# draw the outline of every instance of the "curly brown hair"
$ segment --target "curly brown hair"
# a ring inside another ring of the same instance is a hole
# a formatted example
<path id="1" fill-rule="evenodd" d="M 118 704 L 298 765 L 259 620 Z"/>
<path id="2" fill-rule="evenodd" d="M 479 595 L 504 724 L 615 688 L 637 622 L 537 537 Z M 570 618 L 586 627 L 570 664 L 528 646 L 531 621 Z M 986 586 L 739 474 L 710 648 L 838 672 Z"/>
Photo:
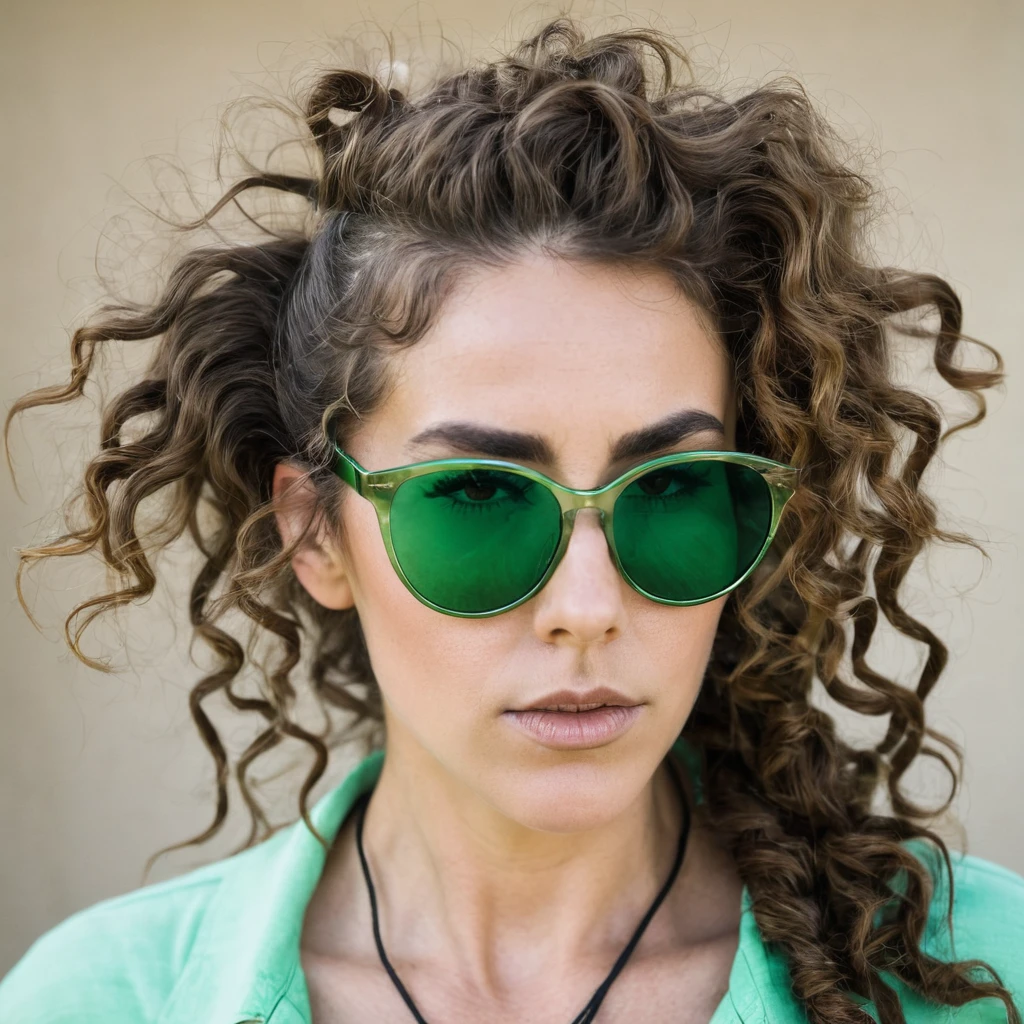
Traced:
<path id="1" fill-rule="evenodd" d="M 388 354 L 421 338 L 464 267 L 504 265 L 534 247 L 567 259 L 661 267 L 708 317 L 731 354 L 737 401 L 737 449 L 801 467 L 801 483 L 765 562 L 726 602 L 705 680 L 684 732 L 702 757 L 704 813 L 734 854 L 762 936 L 786 953 L 795 993 L 814 1024 L 852 1024 L 868 1019 L 847 992 L 873 999 L 883 1024 L 905 1020 L 886 971 L 934 1002 L 955 1007 L 987 995 L 1001 999 L 1013 1024 L 1022 1018 L 995 970 L 977 961 L 943 962 L 922 951 L 921 940 L 936 881 L 905 841 L 933 843 L 952 882 L 948 848 L 927 825 L 956 794 L 961 757 L 956 744 L 926 725 L 923 704 L 946 664 L 947 647 L 900 604 L 899 585 L 929 540 L 979 545 L 967 535 L 943 531 L 920 479 L 942 440 L 986 415 L 982 392 L 1003 379 L 1000 353 L 962 332 L 962 303 L 945 279 L 873 264 L 866 234 L 880 191 L 844 154 L 844 142 L 790 75 L 733 98 L 697 85 L 688 53 L 657 29 L 630 29 L 594 35 L 563 14 L 498 60 L 439 74 L 415 95 L 352 67 L 321 72 L 297 111 L 316 172 L 306 176 L 250 167 L 189 231 L 253 188 L 295 193 L 309 202 L 284 230 L 267 227 L 258 242 L 197 245 L 178 259 L 155 303 L 107 303 L 72 334 L 70 381 L 24 394 L 8 412 L 4 437 L 18 412 L 80 397 L 103 342 L 159 338 L 144 375 L 103 405 L 100 449 L 85 468 L 79 517 L 53 542 L 22 550 L 18 574 L 35 560 L 99 551 L 122 585 L 76 606 L 65 622 L 66 641 L 83 662 L 105 668 L 81 650 L 82 634 L 96 617 L 154 592 L 153 552 L 189 531 L 204 560 L 190 588 L 189 620 L 218 662 L 190 691 L 191 715 L 216 765 L 217 802 L 211 825 L 181 847 L 209 840 L 226 820 L 231 768 L 251 815 L 250 846 L 274 830 L 248 783 L 254 762 L 290 737 L 315 755 L 298 795 L 299 813 L 310 825 L 306 801 L 340 739 L 380 742 L 382 704 L 356 610 L 323 608 L 300 586 L 289 564 L 303 537 L 284 547 L 275 522 L 271 478 L 279 460 L 301 462 L 319 497 L 307 526 L 339 532 L 344 487 L 331 470 L 330 427 L 340 438 L 382 401 L 390 386 Z M 936 404 L 893 380 L 891 331 L 934 342 L 934 365 L 944 380 L 976 401 L 974 417 L 943 433 Z M 880 611 L 898 632 L 927 646 L 928 658 L 912 689 L 872 669 L 865 660 Z M 839 737 L 833 718 L 810 700 L 815 677 L 839 706 L 889 721 L 882 741 L 861 749 Z M 232 759 L 204 704 L 217 693 L 262 722 L 258 736 Z M 938 759 L 952 779 L 942 808 L 924 808 L 907 797 L 903 777 L 918 755 Z M 257 634 L 277 645 L 257 697 L 237 689 Z M 304 727 L 295 712 L 299 686 L 312 694 L 337 733 Z M 995 358 L 994 370 L 958 367 L 960 342 L 976 342 Z M 159 493 L 161 514 L 140 532 L 139 505 Z M 247 617 L 248 649 L 224 622 L 233 610 Z M 896 318 L 922 309 L 938 313 L 934 330 Z M 139 416 L 146 425 L 133 440 L 123 434 Z M 915 439 L 901 462 L 901 427 Z M 872 807 L 878 792 L 888 795 L 889 814 Z M 849 646 L 853 679 L 840 668 Z"/>

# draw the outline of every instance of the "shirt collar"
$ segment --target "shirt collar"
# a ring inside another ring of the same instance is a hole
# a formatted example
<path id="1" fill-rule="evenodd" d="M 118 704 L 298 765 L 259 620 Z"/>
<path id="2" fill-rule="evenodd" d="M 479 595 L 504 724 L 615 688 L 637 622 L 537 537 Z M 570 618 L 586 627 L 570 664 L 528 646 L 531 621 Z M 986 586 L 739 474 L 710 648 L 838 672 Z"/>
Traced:
<path id="1" fill-rule="evenodd" d="M 308 999 L 299 959 L 301 931 L 306 909 L 324 867 L 326 851 L 302 819 L 256 846 L 225 860 L 222 879 L 205 913 L 179 979 L 158 1024 L 238 1024 L 249 1021 L 288 1024 L 308 1021 Z M 310 811 L 310 819 L 328 844 L 332 843 L 355 800 L 377 782 L 385 753 L 377 749 L 360 761 L 341 784 L 321 798 Z M 291 994 L 298 994 L 305 1007 L 292 1005 Z"/>

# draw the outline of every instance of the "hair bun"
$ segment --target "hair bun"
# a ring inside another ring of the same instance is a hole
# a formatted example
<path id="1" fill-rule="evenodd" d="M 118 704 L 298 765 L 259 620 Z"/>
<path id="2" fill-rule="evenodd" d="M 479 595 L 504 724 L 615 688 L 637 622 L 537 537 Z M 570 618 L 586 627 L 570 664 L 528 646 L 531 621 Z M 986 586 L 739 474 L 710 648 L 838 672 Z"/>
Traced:
<path id="1" fill-rule="evenodd" d="M 345 69 L 324 75 L 317 83 L 307 100 L 306 113 L 308 124 L 315 130 L 326 122 L 331 109 L 351 110 L 379 117 L 387 113 L 394 105 L 394 98 L 389 90 L 376 77 L 354 69 Z"/>

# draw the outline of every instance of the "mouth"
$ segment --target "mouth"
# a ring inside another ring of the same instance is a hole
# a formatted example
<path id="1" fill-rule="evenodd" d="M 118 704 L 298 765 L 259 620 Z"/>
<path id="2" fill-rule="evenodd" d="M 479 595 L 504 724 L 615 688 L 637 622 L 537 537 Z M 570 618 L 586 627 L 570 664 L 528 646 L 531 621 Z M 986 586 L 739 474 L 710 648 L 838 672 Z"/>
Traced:
<path id="1" fill-rule="evenodd" d="M 585 691 L 562 690 L 543 695 L 535 701 L 527 705 L 510 708 L 507 711 L 516 712 L 541 711 L 574 714 L 584 713 L 607 707 L 631 708 L 643 703 L 608 687 L 601 687 Z"/>
<path id="2" fill-rule="evenodd" d="M 604 707 L 615 707 L 630 706 L 626 705 L 601 702 L 600 703 L 549 705 L 545 706 L 537 705 L 523 710 L 558 712 L 576 713 L 589 711 Z"/>
<path id="3" fill-rule="evenodd" d="M 540 701 L 529 707 L 509 710 L 501 717 L 515 730 L 538 744 L 557 750 L 568 751 L 604 746 L 624 736 L 639 719 L 642 713 L 642 704 L 620 695 L 615 701 L 611 699 L 578 701 Z"/>

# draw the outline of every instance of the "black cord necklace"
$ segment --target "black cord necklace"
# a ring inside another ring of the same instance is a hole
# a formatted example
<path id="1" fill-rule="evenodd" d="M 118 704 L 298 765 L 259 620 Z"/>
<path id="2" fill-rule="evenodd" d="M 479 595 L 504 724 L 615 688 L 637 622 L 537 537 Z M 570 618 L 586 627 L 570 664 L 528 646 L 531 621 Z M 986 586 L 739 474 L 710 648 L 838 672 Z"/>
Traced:
<path id="1" fill-rule="evenodd" d="M 671 775 L 683 805 L 684 815 L 675 861 L 667 879 L 609 973 L 572 1024 L 591 1024 L 610 987 L 638 943 L 647 926 L 670 889 L 682 865 L 690 829 L 691 815 L 688 801 L 678 772 L 671 759 L 667 758 Z M 427 1024 L 387 958 L 380 933 L 376 895 L 363 846 L 363 823 L 372 789 L 360 797 L 356 834 L 357 846 L 370 900 L 374 937 L 381 962 L 418 1024 Z"/>

